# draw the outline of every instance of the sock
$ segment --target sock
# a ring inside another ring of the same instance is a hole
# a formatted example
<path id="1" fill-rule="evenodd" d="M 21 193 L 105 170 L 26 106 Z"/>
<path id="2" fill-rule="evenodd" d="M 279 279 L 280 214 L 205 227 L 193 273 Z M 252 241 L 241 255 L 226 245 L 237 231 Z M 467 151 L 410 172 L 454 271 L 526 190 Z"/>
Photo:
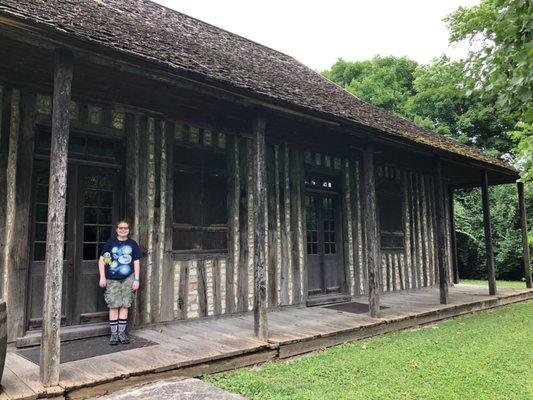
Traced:
<path id="1" fill-rule="evenodd" d="M 110 326 L 111 334 L 116 334 L 118 331 L 118 320 L 110 320 L 109 322 Z"/>
<path id="2" fill-rule="evenodd" d="M 127 324 L 127 319 L 119 319 L 118 322 L 118 329 L 119 333 L 125 333 Z"/>

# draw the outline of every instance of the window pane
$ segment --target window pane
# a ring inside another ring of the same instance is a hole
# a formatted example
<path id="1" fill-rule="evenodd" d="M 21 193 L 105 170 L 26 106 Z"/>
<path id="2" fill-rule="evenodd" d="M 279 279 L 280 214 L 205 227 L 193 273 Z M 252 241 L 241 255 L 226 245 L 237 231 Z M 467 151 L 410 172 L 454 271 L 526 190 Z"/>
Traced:
<path id="1" fill-rule="evenodd" d="M 98 258 L 96 257 L 97 245 L 95 244 L 84 244 L 83 247 L 83 260 L 95 260 Z"/>
<path id="2" fill-rule="evenodd" d="M 175 176 L 174 191 L 174 222 L 194 225 L 199 227 L 202 223 L 202 211 L 206 208 L 202 208 L 201 197 L 201 177 L 199 173 L 193 173 L 181 170 L 176 172 Z"/>
<path id="3" fill-rule="evenodd" d="M 35 241 L 46 241 L 47 231 L 47 224 L 45 223 L 36 223 L 35 226 Z"/>
<path id="4" fill-rule="evenodd" d="M 35 261 L 43 261 L 45 260 L 46 248 L 46 243 L 34 243 L 34 257 L 33 257 Z"/>
<path id="5" fill-rule="evenodd" d="M 203 250 L 226 250 L 227 246 L 227 233 L 224 229 L 224 231 L 207 231 L 203 233 Z"/>
<path id="6" fill-rule="evenodd" d="M 198 231 L 185 231 L 174 229 L 173 236 L 173 246 L 174 250 L 202 250 L 202 232 Z"/>
<path id="7" fill-rule="evenodd" d="M 97 228 L 94 226 L 85 226 L 84 229 L 84 242 L 93 242 L 97 241 Z"/>
<path id="8" fill-rule="evenodd" d="M 89 224 L 96 224 L 97 222 L 97 217 L 98 209 L 96 208 L 91 208 L 85 207 L 84 212 L 84 223 Z"/>
<path id="9" fill-rule="evenodd" d="M 207 174 L 204 179 L 204 209 L 206 213 L 205 224 L 207 226 L 214 224 L 227 224 L 227 200 L 226 177 L 224 176 L 212 174 Z"/>

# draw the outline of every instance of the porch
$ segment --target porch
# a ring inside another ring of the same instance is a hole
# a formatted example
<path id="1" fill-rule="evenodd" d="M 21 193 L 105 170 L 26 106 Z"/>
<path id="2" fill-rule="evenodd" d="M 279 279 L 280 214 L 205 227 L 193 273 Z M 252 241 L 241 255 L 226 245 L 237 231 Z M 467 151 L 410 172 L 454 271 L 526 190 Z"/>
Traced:
<path id="1" fill-rule="evenodd" d="M 463 314 L 526 300 L 533 298 L 533 289 L 499 288 L 497 296 L 489 296 L 487 287 L 460 284 L 450 287 L 448 304 L 439 304 L 439 287 L 422 288 L 414 290 L 384 293 L 381 300 L 381 318 L 372 318 L 365 312 L 360 314 L 322 307 L 302 308 L 291 307 L 269 312 L 269 332 L 268 341 L 260 341 L 254 335 L 252 313 L 233 315 L 216 319 L 158 324 L 134 330 L 132 335 L 155 343 L 150 346 L 67 362 L 60 364 L 60 386 L 44 388 L 39 381 L 39 366 L 19 355 L 15 349 L 8 352 L 2 384 L 3 390 L 0 399 L 31 399 L 40 397 L 65 396 L 72 398 L 84 398 L 99 395 L 131 385 L 179 375 L 196 376 L 294 356 L 337 344 L 453 317 Z M 354 298 L 355 302 L 369 304 L 366 295 Z"/>

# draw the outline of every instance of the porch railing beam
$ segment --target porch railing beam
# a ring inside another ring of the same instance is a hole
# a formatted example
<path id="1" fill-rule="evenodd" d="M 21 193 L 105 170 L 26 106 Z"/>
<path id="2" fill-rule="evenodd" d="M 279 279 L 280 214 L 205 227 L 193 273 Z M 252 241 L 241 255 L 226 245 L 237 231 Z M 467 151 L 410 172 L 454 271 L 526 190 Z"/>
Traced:
<path id="1" fill-rule="evenodd" d="M 266 252 L 265 229 L 266 183 L 265 152 L 266 154 L 265 135 L 266 121 L 263 113 L 259 111 L 253 122 L 254 150 L 253 174 L 254 182 L 253 190 L 254 196 L 254 231 L 253 235 L 254 239 L 254 329 L 255 335 L 260 339 L 264 341 L 268 336 L 266 298 Z"/>
<path id="2" fill-rule="evenodd" d="M 369 307 L 370 317 L 379 317 L 380 304 L 378 274 L 380 266 L 380 258 L 378 254 L 378 232 L 376 212 L 376 198 L 375 183 L 374 160 L 374 144 L 372 140 L 368 140 L 363 153 L 363 223 L 365 235 L 366 261 L 366 266 L 368 274 L 368 285 Z"/>
<path id="3" fill-rule="evenodd" d="M 533 288 L 532 281 L 529 246 L 528 240 L 527 217 L 525 203 L 524 190 L 524 186 L 523 182 L 518 181 L 517 186 L 519 203 L 520 215 L 520 220 L 522 241 L 523 251 L 523 258 L 524 272 L 526 283 L 527 288 Z"/>
<path id="4" fill-rule="evenodd" d="M 69 132 L 69 109 L 71 94 L 71 85 L 73 73 L 73 65 L 71 52 L 58 51 L 55 58 L 51 148 L 46 250 L 45 267 L 45 280 L 40 361 L 40 380 L 44 386 L 56 386 L 59 382 L 60 340 L 61 307 L 62 297 L 63 255 L 65 213 L 66 203 L 67 164 Z"/>
<path id="5" fill-rule="evenodd" d="M 488 175 L 486 170 L 481 170 L 481 177 L 482 202 L 483 210 L 483 216 L 485 239 L 486 257 L 486 261 L 488 277 L 489 291 L 490 295 L 496 295 L 496 286 L 494 266 L 494 258 L 491 227 L 490 222 L 490 212 L 488 182 Z"/>
<path id="6" fill-rule="evenodd" d="M 444 193 L 442 173 L 442 164 L 441 159 L 437 157 L 434 160 L 435 201 L 436 215 L 436 219 L 437 253 L 437 261 L 439 277 L 439 284 L 440 304 L 448 304 L 448 275 L 446 265 L 446 256 L 445 245 L 446 239 L 444 201 Z"/>

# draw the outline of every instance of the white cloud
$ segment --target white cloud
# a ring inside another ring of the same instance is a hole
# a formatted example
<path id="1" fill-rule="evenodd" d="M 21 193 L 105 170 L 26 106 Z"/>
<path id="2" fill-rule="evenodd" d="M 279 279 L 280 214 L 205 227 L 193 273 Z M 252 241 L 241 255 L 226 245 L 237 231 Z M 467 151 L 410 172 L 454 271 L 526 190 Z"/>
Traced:
<path id="1" fill-rule="evenodd" d="M 348 60 L 361 60 L 370 58 L 376 54 L 402 56 L 407 56 L 425 64 L 443 52 L 455 57 L 466 55 L 466 47 L 451 49 L 448 45 L 448 32 L 442 19 L 461 5 L 476 5 L 480 0 L 455 0 L 439 1 L 417 0 L 364 0 L 349 1 L 335 0 L 326 1 L 274 0 L 257 2 L 240 0 L 219 1 L 213 0 L 157 0 L 157 2 L 186 14 L 290 55 L 317 71 L 329 68 L 339 57 Z"/>

